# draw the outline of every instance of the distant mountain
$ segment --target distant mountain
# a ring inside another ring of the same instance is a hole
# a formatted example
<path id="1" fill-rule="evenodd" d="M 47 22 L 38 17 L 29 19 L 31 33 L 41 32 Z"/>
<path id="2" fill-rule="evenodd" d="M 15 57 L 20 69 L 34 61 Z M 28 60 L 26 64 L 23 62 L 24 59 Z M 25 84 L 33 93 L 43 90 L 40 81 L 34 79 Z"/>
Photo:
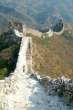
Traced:
<path id="1" fill-rule="evenodd" d="M 4 33 L 4 32 L 8 32 L 9 28 L 9 22 L 8 21 L 5 17 L 1 16 L 0 17 L 0 35 Z"/>
<path id="2" fill-rule="evenodd" d="M 73 0 L 48 0 L 45 1 L 45 0 L 20 0 L 18 3 L 18 0 L 4 0 L 0 1 L 0 12 L 1 16 L 2 14 L 6 16 L 11 19 L 13 18 L 18 20 L 18 21 L 22 22 L 28 26 L 38 29 L 39 27 L 40 29 L 44 26 L 45 29 L 48 25 L 49 28 L 50 23 L 50 19 L 52 15 L 57 15 L 55 16 L 62 17 L 64 21 L 64 22 L 68 22 L 72 24 L 73 24 Z"/>

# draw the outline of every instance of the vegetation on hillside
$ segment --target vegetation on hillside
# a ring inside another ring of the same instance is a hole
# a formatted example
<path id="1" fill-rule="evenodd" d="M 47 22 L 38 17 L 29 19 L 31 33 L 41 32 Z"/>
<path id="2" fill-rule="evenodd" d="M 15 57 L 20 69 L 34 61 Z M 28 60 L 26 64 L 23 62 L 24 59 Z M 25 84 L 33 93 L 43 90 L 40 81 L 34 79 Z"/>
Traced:
<path id="1" fill-rule="evenodd" d="M 0 79 L 2 79 L 6 76 L 8 76 L 13 70 L 14 72 L 14 69 L 16 65 L 17 58 L 20 46 L 21 39 L 16 37 L 15 34 L 14 36 L 12 32 L 7 32 L 9 33 L 4 33 L 4 34 L 0 36 Z"/>

